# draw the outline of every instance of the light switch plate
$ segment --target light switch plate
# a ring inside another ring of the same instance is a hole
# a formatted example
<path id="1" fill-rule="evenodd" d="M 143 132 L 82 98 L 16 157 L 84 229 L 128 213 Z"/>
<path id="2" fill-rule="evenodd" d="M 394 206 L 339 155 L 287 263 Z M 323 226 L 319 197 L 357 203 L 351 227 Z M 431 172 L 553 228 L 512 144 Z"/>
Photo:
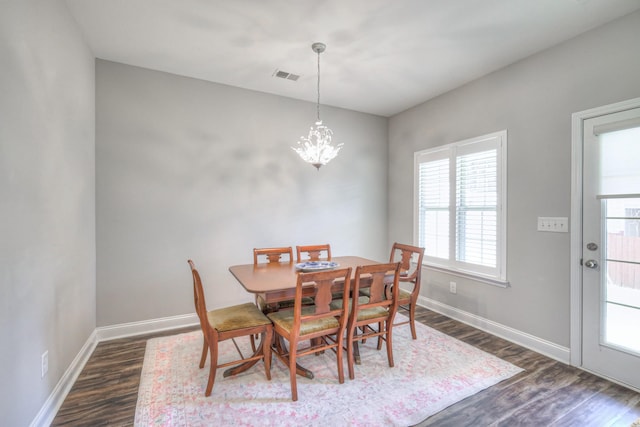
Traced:
<path id="1" fill-rule="evenodd" d="M 568 221 L 568 217 L 538 217 L 538 221 L 537 230 L 547 232 L 569 232 Z"/>

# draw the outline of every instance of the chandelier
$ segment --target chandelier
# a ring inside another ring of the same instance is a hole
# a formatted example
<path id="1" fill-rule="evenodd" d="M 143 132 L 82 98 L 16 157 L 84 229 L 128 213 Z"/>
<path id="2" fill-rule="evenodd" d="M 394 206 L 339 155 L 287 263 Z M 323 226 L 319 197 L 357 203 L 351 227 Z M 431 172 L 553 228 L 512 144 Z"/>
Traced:
<path id="1" fill-rule="evenodd" d="M 331 129 L 324 125 L 320 117 L 320 53 L 324 52 L 327 46 L 323 43 L 317 42 L 312 44 L 312 50 L 317 53 L 317 66 L 318 70 L 317 79 L 317 103 L 316 107 L 317 113 L 317 119 L 314 125 L 311 126 L 307 137 L 302 136 L 297 143 L 297 147 L 290 147 L 306 162 L 311 164 L 318 169 L 323 165 L 325 165 L 335 157 L 343 146 L 342 142 L 335 147 L 331 145 L 333 133 Z"/>

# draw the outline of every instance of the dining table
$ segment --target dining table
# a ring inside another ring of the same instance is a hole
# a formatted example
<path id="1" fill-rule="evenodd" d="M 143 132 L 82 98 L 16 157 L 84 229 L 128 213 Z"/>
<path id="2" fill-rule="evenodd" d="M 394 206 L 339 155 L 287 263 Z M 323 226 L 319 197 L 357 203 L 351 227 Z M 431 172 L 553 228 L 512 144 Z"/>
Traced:
<path id="1" fill-rule="evenodd" d="M 301 271 L 297 266 L 303 263 L 287 262 L 272 262 L 266 263 L 235 265 L 228 269 L 246 291 L 261 297 L 266 304 L 265 308 L 266 312 L 277 310 L 278 302 L 294 299 L 297 280 L 297 273 Z M 337 265 L 331 268 L 345 268 L 352 267 L 352 281 L 355 274 L 356 267 L 376 264 L 380 262 L 356 256 L 341 256 L 330 259 Z"/>
<path id="2" fill-rule="evenodd" d="M 236 265 L 229 267 L 231 273 L 247 292 L 261 297 L 265 303 L 264 309 L 265 313 L 276 311 L 280 302 L 294 299 L 297 285 L 297 274 L 304 270 L 302 263 L 292 262 L 276 262 Z M 331 268 L 352 268 L 351 278 L 353 282 L 355 275 L 356 267 L 360 266 L 378 264 L 378 261 L 356 256 L 340 256 L 331 258 L 332 263 L 337 264 Z M 308 378 L 313 378 L 313 373 L 298 364 L 297 373 Z M 233 368 L 233 374 L 242 371 L 243 367 Z M 336 283 L 336 291 L 341 291 L 343 284 Z M 276 347 L 283 347 L 282 343 L 277 343 Z M 303 297 L 306 295 L 303 288 Z M 311 289 L 308 294 L 311 295 Z"/>

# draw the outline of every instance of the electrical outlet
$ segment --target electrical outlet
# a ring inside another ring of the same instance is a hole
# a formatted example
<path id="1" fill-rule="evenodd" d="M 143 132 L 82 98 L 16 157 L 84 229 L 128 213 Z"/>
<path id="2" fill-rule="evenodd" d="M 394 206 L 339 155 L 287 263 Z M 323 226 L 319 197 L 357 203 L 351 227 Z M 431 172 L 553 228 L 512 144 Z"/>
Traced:
<path id="1" fill-rule="evenodd" d="M 457 293 L 457 287 L 456 282 L 452 282 L 454 281 L 450 282 L 450 293 L 455 294 Z"/>
<path id="2" fill-rule="evenodd" d="M 48 350 L 42 354 L 41 359 L 41 378 L 44 378 L 48 371 Z"/>

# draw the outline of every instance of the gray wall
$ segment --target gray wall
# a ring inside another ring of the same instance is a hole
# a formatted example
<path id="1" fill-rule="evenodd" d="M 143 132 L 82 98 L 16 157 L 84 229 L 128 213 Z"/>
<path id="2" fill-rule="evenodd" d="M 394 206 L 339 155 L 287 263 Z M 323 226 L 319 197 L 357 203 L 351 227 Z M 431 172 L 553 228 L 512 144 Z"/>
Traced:
<path id="1" fill-rule="evenodd" d="M 252 248 L 329 242 L 335 255 L 354 254 L 384 260 L 387 256 L 387 119 L 329 107 L 320 110 L 324 121 L 334 130 L 334 141 L 346 143 L 338 157 L 318 171 L 298 158 L 290 148 L 315 120 L 314 104 L 100 60 L 96 64 L 97 105 L 96 140 L 97 255 L 97 325 L 102 326 L 193 313 L 191 278 L 186 259 L 192 258 L 201 271 L 210 308 L 253 300 L 227 271 L 230 265 L 252 263 Z"/>
<path id="2" fill-rule="evenodd" d="M 251 262 L 252 247 L 330 242 L 336 255 L 355 253 L 385 260 L 390 242 L 412 240 L 413 153 L 418 150 L 502 129 L 509 130 L 509 232 L 508 274 L 513 287 L 505 289 L 458 279 L 458 295 L 447 293 L 449 276 L 426 272 L 423 295 L 562 345 L 569 343 L 569 235 L 536 232 L 536 216 L 570 216 L 570 117 L 572 112 L 640 96 L 640 59 L 635 42 L 640 38 L 640 12 L 627 17 L 494 73 L 390 119 L 383 118 L 325 107 L 322 116 L 346 145 L 338 158 L 318 172 L 304 163 L 288 148 L 308 127 L 316 112 L 312 104 L 108 62 L 94 60 L 66 7 L 58 0 L 0 0 L 0 8 L 0 274 L 0 412 L 3 425 L 26 425 L 33 419 L 97 325 L 111 325 L 193 312 L 187 258 L 192 257 L 201 267 L 211 308 L 251 299 L 227 272 L 228 265 Z M 40 379 L 40 355 L 49 350 L 49 374 Z"/>
<path id="3" fill-rule="evenodd" d="M 508 249 L 507 273 L 512 287 L 505 289 L 425 270 L 422 295 L 448 305 L 567 347 L 569 343 L 570 234 L 536 232 L 538 216 L 570 216 L 571 162 L 571 113 L 640 96 L 640 58 L 638 47 L 640 36 L 640 13 L 635 13 L 477 80 L 391 118 L 389 124 L 389 240 L 412 240 L 413 172 L 413 155 L 416 151 L 504 129 L 508 130 Z M 449 294 L 449 280 L 457 281 L 457 295 Z"/>
<path id="4" fill-rule="evenodd" d="M 32 421 L 95 328 L 95 197 L 94 138 L 95 86 L 94 59 L 64 4 L 56 0 L 23 0 L 19 1 L 0 1 L 0 334 L 0 424 L 8 426 L 25 426 Z M 41 353 L 49 351 L 49 373 L 41 379 Z"/>

